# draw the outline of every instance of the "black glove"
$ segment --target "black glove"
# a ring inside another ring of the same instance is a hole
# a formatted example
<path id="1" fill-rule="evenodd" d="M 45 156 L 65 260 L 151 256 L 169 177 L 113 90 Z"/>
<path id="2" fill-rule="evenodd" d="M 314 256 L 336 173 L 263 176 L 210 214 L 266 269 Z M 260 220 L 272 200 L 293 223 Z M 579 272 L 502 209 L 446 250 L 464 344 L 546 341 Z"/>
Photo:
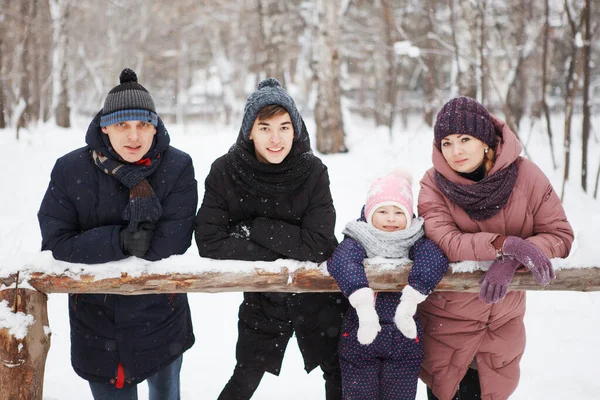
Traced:
<path id="1" fill-rule="evenodd" d="M 156 224 L 153 222 L 143 222 L 138 225 L 138 231 L 130 232 L 123 229 L 120 232 L 120 241 L 123 253 L 142 258 L 149 249 L 151 244 Z"/>
<path id="2" fill-rule="evenodd" d="M 230 226 L 228 231 L 230 236 L 242 239 L 250 239 L 250 231 L 253 220 L 245 220 Z"/>

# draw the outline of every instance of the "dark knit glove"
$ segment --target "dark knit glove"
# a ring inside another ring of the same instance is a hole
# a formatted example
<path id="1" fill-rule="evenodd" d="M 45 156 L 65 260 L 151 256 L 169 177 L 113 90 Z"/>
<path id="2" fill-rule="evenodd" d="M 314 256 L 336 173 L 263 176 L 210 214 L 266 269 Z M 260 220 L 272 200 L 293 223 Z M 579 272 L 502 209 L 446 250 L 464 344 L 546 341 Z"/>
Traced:
<path id="1" fill-rule="evenodd" d="M 506 257 L 492 263 L 480 282 L 481 284 L 479 300 L 484 301 L 489 304 L 495 303 L 501 300 L 506 296 L 508 288 L 513 278 L 516 271 L 521 264 L 519 261 L 511 257 Z"/>
<path id="2" fill-rule="evenodd" d="M 253 220 L 246 220 L 237 223 L 229 227 L 229 235 L 236 238 L 249 240 L 250 236 L 250 231 L 252 224 Z"/>
<path id="3" fill-rule="evenodd" d="M 144 256 L 150 248 L 156 224 L 152 222 L 143 222 L 138 225 L 138 231 L 130 232 L 123 229 L 120 232 L 120 241 L 123 252 L 132 256 L 140 257 L 140 258 Z"/>
<path id="4" fill-rule="evenodd" d="M 512 256 L 531 271 L 536 281 L 542 285 L 547 285 L 551 280 L 555 279 L 555 274 L 550 261 L 546 255 L 535 245 L 521 238 L 514 236 L 508 236 L 504 242 L 503 247 L 503 255 Z"/>

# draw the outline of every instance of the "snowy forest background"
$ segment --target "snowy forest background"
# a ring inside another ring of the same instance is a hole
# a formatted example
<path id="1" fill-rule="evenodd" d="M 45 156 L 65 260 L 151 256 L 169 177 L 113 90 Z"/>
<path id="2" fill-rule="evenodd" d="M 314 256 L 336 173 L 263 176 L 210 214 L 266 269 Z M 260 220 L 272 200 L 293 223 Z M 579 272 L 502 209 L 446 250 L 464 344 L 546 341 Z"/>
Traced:
<path id="1" fill-rule="evenodd" d="M 72 115 L 94 115 L 124 66 L 134 68 L 143 84 L 150 88 L 161 116 L 168 121 L 184 124 L 199 120 L 226 123 L 239 120 L 245 98 L 260 79 L 270 75 L 279 79 L 295 98 L 303 115 L 316 118 L 317 148 L 321 153 L 345 152 L 343 114 L 350 112 L 369 118 L 390 131 L 395 123 L 406 125 L 409 114 L 418 114 L 430 126 L 438 110 L 448 98 L 460 94 L 477 98 L 494 113 L 502 114 L 514 131 L 521 131 L 522 120 L 543 125 L 549 140 L 553 168 L 562 168 L 564 177 L 579 182 L 583 190 L 596 196 L 600 169 L 591 171 L 587 156 L 590 137 L 597 142 L 600 134 L 592 128 L 590 114 L 600 112 L 600 39 L 600 5 L 597 0 L 287 0 L 155 1 L 143 0 L 0 0 L 0 128 L 11 127 L 17 136 L 22 128 L 31 129 L 41 122 L 54 120 L 58 126 L 70 127 Z M 570 165 L 571 135 L 581 136 L 582 156 L 580 165 Z M 566 113 L 564 126 L 549 123 L 553 113 Z M 562 149 L 552 147 L 552 135 L 564 137 Z M 572 114 L 583 114 L 578 126 L 572 124 Z"/>
<path id="2" fill-rule="evenodd" d="M 56 267 L 49 254 L 39 253 L 40 236 L 36 216 L 55 159 L 84 144 L 84 131 L 124 67 L 132 67 L 157 104 L 157 110 L 169 128 L 173 145 L 190 153 L 194 161 L 201 199 L 210 163 L 235 141 L 246 97 L 265 76 L 276 76 L 291 93 L 307 123 L 314 149 L 329 168 L 337 218 L 336 233 L 339 240 L 344 223 L 356 217 L 371 179 L 397 165 L 412 168 L 415 195 L 423 172 L 430 167 L 432 125 L 437 111 L 450 97 L 472 95 L 510 124 L 525 145 L 525 154 L 543 169 L 560 195 L 577 237 L 567 264 L 576 267 L 597 267 L 600 256 L 596 229 L 600 224 L 598 185 L 600 171 L 600 5 L 598 0 L 234 0 L 206 1 L 180 0 L 0 0 L 0 170 L 5 171 L 0 180 L 0 276 L 26 266 Z M 528 339 L 520 385 L 511 399 L 596 399 L 600 390 L 597 361 L 600 357 L 600 293 L 533 291 L 528 294 L 526 321 Z M 235 360 L 237 309 L 243 294 L 237 292 L 216 294 L 196 293 L 189 294 L 197 343 L 183 358 L 182 399 L 215 399 L 231 373 Z M 70 366 L 67 294 L 51 294 L 47 303 L 53 339 L 45 369 L 44 399 L 78 400 L 91 398 L 86 381 L 77 377 Z M 321 371 L 305 375 L 299 351 L 293 339 L 287 349 L 281 377 L 266 375 L 254 398 L 295 400 L 323 398 Z M 163 268 L 173 271 L 187 265 L 197 269 L 212 268 L 218 262 L 199 258 L 194 244 L 182 258 L 164 260 Z M 139 267 L 133 259 L 112 268 Z M 416 399 L 426 399 L 422 383 Z M 142 398 L 147 395 L 147 385 L 140 385 Z"/>

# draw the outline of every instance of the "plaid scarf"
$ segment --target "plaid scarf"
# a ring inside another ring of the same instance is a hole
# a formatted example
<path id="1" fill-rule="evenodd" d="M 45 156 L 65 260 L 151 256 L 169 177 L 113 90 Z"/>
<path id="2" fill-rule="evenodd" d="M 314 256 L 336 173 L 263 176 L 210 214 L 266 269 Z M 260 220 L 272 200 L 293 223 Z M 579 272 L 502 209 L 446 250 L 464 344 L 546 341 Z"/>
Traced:
<path id="1" fill-rule="evenodd" d="M 160 202 L 146 178 L 154 172 L 159 166 L 161 159 L 159 154 L 153 159 L 147 158 L 143 158 L 134 164 L 123 163 L 114 159 L 107 157 L 100 152 L 92 149 L 92 156 L 95 163 L 99 168 L 107 174 L 114 177 L 129 189 L 129 201 L 122 214 L 122 219 L 130 221 L 126 229 L 129 232 L 137 231 L 139 222 L 153 222 L 158 221 L 161 216 L 163 211 Z"/>
<path id="2" fill-rule="evenodd" d="M 473 220 L 482 221 L 490 218 L 497 214 L 501 209 L 505 207 L 512 192 L 518 175 L 518 165 L 516 160 L 508 166 L 491 174 L 479 181 L 472 184 L 458 184 L 450 181 L 437 171 L 435 173 L 435 180 L 438 187 L 443 194 L 445 196 L 464 210 Z"/>

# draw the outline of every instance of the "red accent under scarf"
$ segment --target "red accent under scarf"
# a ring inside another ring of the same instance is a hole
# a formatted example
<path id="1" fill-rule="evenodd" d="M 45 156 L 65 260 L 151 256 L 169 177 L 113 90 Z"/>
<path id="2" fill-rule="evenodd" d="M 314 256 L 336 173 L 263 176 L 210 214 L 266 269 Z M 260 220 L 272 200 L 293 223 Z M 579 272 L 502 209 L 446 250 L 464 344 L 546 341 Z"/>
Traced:
<path id="1" fill-rule="evenodd" d="M 140 165 L 149 166 L 151 163 L 151 159 L 149 158 L 143 158 L 136 162 L 136 165 Z"/>
<path id="2" fill-rule="evenodd" d="M 125 376 L 123 366 L 121 362 L 119 362 L 118 366 L 118 370 L 117 379 L 115 385 L 116 388 L 119 389 L 123 388 L 125 379 Z"/>

